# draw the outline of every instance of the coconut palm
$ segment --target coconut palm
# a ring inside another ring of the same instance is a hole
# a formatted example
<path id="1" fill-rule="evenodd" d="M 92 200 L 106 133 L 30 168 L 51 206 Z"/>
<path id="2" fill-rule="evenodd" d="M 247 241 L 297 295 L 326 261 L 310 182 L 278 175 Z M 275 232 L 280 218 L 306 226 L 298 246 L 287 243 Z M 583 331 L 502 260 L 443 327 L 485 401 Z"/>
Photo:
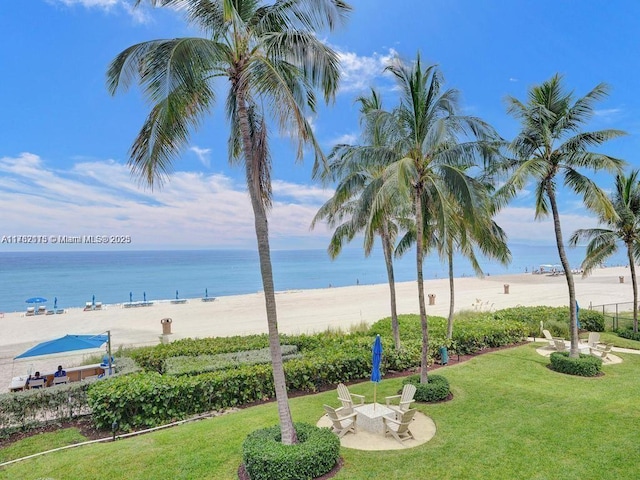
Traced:
<path id="1" fill-rule="evenodd" d="M 323 157 L 305 115 L 316 107 L 315 89 L 320 88 L 326 101 L 334 98 L 339 78 L 339 63 L 336 53 L 318 38 L 317 33 L 324 28 L 332 29 L 346 19 L 350 7 L 341 0 L 280 0 L 268 4 L 257 0 L 148 0 L 154 6 L 166 6 L 185 11 L 189 22 L 202 30 L 205 37 L 154 40 L 131 46 L 117 56 L 108 69 L 108 89 L 113 95 L 137 80 L 152 108 L 132 146 L 129 164 L 134 174 L 152 187 L 161 183 L 170 170 L 173 161 L 188 143 L 190 132 L 198 127 L 212 109 L 221 80 L 227 80 L 226 114 L 230 125 L 229 150 L 230 162 L 244 162 L 248 190 L 253 210 L 267 315 L 270 351 L 283 444 L 291 444 L 297 441 L 289 408 L 277 326 L 277 315 L 269 244 L 267 212 L 271 205 L 270 159 L 267 141 L 267 116 L 276 121 L 281 133 L 288 133 L 298 139 L 297 157 L 301 160 L 304 144 L 311 145 L 317 164 Z"/>
<path id="2" fill-rule="evenodd" d="M 364 233 L 364 245 L 365 255 L 370 256 L 376 236 L 380 237 L 389 282 L 392 331 L 395 348 L 400 349 L 400 339 L 397 312 L 393 259 L 394 245 L 400 226 L 402 205 L 396 202 L 389 202 L 384 209 L 379 209 L 376 216 L 371 216 L 372 206 L 383 180 L 382 175 L 386 166 L 397 158 L 397 154 L 392 150 L 389 135 L 392 129 L 385 125 L 391 118 L 382 109 L 382 103 L 380 95 L 372 89 L 370 96 L 357 97 L 356 102 L 360 104 L 363 145 L 336 144 L 329 156 L 329 164 L 324 179 L 338 182 L 333 196 L 319 210 L 312 223 L 313 228 L 320 220 L 325 220 L 331 228 L 335 228 L 328 249 L 331 258 L 336 258 L 340 253 L 345 243 L 350 242 L 359 233 Z"/>
<path id="3" fill-rule="evenodd" d="M 600 218 L 602 228 L 580 229 L 574 232 L 570 239 L 570 244 L 574 246 L 583 241 L 588 241 L 585 259 L 582 264 L 585 276 L 617 251 L 619 240 L 625 245 L 631 273 L 633 293 L 633 331 L 638 333 L 638 290 L 635 263 L 640 260 L 640 170 L 634 170 L 627 176 L 620 174 L 616 176 L 615 189 L 611 199 L 617 215 L 613 219 L 607 218 Z"/>
<path id="4" fill-rule="evenodd" d="M 449 205 L 454 198 L 466 220 L 472 223 L 474 210 L 485 202 L 485 188 L 469 174 L 469 169 L 477 165 L 478 154 L 491 152 L 483 142 L 495 140 L 495 132 L 479 118 L 457 115 L 457 91 L 452 89 L 442 90 L 443 78 L 435 65 L 423 68 L 419 53 L 411 66 L 396 58 L 386 70 L 396 78 L 400 93 L 400 104 L 396 111 L 398 135 L 400 139 L 395 149 L 401 153 L 395 162 L 385 169 L 385 183 L 380 192 L 378 206 L 386 205 L 400 193 L 410 199 L 415 220 L 416 264 L 419 308 L 422 330 L 421 383 L 428 382 L 427 368 L 429 341 L 428 323 L 424 298 L 423 261 L 425 254 L 424 227 L 427 221 L 435 223 L 437 231 L 444 231 L 449 218 Z M 460 142 L 459 136 L 466 136 L 470 141 Z"/>
<path id="5" fill-rule="evenodd" d="M 512 198 L 530 182 L 535 184 L 535 218 L 539 219 L 552 214 L 556 242 L 561 263 L 564 270 L 569 293 L 571 350 L 570 355 L 576 358 L 579 354 L 575 292 L 573 276 L 565 251 L 557 199 L 558 176 L 570 191 L 582 196 L 584 204 L 604 219 L 615 219 L 615 212 L 605 193 L 590 179 L 582 173 L 580 169 L 590 169 L 596 171 L 619 172 L 623 165 L 623 161 L 604 154 L 589 151 L 589 147 L 598 146 L 611 139 L 621 136 L 624 132 L 612 129 L 589 132 L 579 131 L 593 114 L 595 102 L 607 95 L 607 86 L 601 83 L 583 97 L 575 100 L 572 92 L 568 92 L 563 88 L 561 76 L 556 74 L 549 80 L 530 89 L 526 104 L 512 97 L 507 98 L 508 112 L 521 121 L 521 131 L 510 144 L 510 149 L 515 158 L 507 167 L 512 174 L 496 195 L 503 200 Z"/>

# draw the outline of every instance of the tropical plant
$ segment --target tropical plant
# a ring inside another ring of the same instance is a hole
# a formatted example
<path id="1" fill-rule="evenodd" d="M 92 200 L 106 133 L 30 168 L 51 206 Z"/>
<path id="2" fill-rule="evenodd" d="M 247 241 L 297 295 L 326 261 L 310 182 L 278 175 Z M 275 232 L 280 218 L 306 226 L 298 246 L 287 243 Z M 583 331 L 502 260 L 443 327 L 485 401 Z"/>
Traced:
<path id="1" fill-rule="evenodd" d="M 607 95 L 607 86 L 601 83 L 583 97 L 575 100 L 572 92 L 568 92 L 563 88 L 561 75 L 556 74 L 550 79 L 530 89 L 526 104 L 513 97 L 507 97 L 508 112 L 521 121 L 521 130 L 509 145 L 514 158 L 505 166 L 511 175 L 496 195 L 504 201 L 512 198 L 530 182 L 535 183 L 535 218 L 540 219 L 552 215 L 557 248 L 569 291 L 571 356 L 578 357 L 578 336 L 574 280 L 565 251 L 557 199 L 557 177 L 561 175 L 565 186 L 575 193 L 582 196 L 584 204 L 604 219 L 615 219 L 615 211 L 604 191 L 599 188 L 595 182 L 579 171 L 585 168 L 596 171 L 619 172 L 623 165 L 623 161 L 604 154 L 589 151 L 589 147 L 598 146 L 608 140 L 621 136 L 624 132 L 611 129 L 589 132 L 579 131 L 593 114 L 595 102 Z"/>
<path id="2" fill-rule="evenodd" d="M 326 220 L 329 226 L 335 229 L 329 244 L 328 252 L 331 258 L 336 258 L 342 250 L 344 244 L 351 241 L 360 232 L 364 232 L 364 255 L 369 256 L 373 248 L 376 236 L 380 237 L 387 273 L 390 292 L 390 304 L 392 324 L 392 334 L 396 349 L 400 349 L 400 337 L 398 324 L 393 263 L 394 245 L 403 220 L 406 224 L 407 206 L 399 202 L 389 202 L 372 216 L 372 205 L 383 182 L 384 168 L 397 159 L 397 154 L 392 149 L 391 130 L 387 124 L 390 118 L 383 114 L 381 97 L 373 88 L 370 96 L 359 96 L 356 101 L 360 104 L 363 145 L 340 144 L 335 146 L 329 156 L 329 164 L 323 179 L 338 182 L 333 196 L 319 210 L 312 222 L 312 228 L 321 220 Z"/>
<path id="3" fill-rule="evenodd" d="M 570 245 L 574 246 L 583 241 L 588 241 L 585 259 L 582 264 L 585 276 L 589 275 L 593 268 L 603 263 L 608 258 L 618 250 L 618 240 L 625 245 L 631 274 L 633 293 L 633 332 L 638 333 L 638 289 L 635 263 L 640 260 L 640 191 L 639 170 L 634 170 L 627 176 L 620 174 L 616 175 L 615 188 L 611 201 L 617 215 L 613 219 L 604 217 L 600 218 L 602 228 L 578 229 L 570 238 Z"/>
<path id="4" fill-rule="evenodd" d="M 207 37 L 181 38 L 148 41 L 129 47 L 115 58 L 108 69 L 108 90 L 113 94 L 137 80 L 152 108 L 132 146 L 129 164 L 134 174 L 151 186 L 161 183 L 171 168 L 173 160 L 188 143 L 191 130 L 197 128 L 213 107 L 220 78 L 228 80 L 226 114 L 231 128 L 228 146 L 230 162 L 244 162 L 247 185 L 253 210 L 267 315 L 270 349 L 283 444 L 296 443 L 295 431 L 289 408 L 277 324 L 277 314 L 269 244 L 267 212 L 271 205 L 271 169 L 265 113 L 275 120 L 281 132 L 290 134 L 298 140 L 297 158 L 302 159 L 304 144 L 311 145 L 317 166 L 323 156 L 305 114 L 316 109 L 315 87 L 321 90 L 326 101 L 334 98 L 339 78 L 338 55 L 316 35 L 322 28 L 331 30 L 345 19 L 351 8 L 342 0 L 280 0 L 269 4 L 256 0 L 148 0 L 154 6 L 166 6 L 185 11 L 189 22 L 202 30 Z"/>
<path id="5" fill-rule="evenodd" d="M 415 226 L 417 285 L 422 334 L 421 383 L 428 383 L 427 369 L 429 342 L 428 322 L 424 299 L 423 262 L 425 254 L 425 225 L 435 223 L 435 230 L 442 232 L 451 221 L 452 200 L 465 220 L 471 224 L 475 222 L 473 214 L 486 204 L 486 187 L 470 175 L 470 169 L 477 166 L 478 154 L 487 154 L 485 161 L 490 162 L 491 144 L 497 136 L 489 125 L 477 118 L 457 114 L 457 91 L 452 89 L 442 90 L 443 78 L 435 65 L 423 68 L 419 53 L 415 61 L 409 66 L 397 58 L 385 69 L 396 78 L 400 93 L 400 104 L 392 114 L 397 120 L 397 142 L 394 150 L 399 152 L 396 161 L 387 167 L 384 174 L 385 180 L 376 203 L 379 209 L 401 196 L 405 196 L 411 203 Z M 460 136 L 466 136 L 469 141 L 461 142 Z"/>

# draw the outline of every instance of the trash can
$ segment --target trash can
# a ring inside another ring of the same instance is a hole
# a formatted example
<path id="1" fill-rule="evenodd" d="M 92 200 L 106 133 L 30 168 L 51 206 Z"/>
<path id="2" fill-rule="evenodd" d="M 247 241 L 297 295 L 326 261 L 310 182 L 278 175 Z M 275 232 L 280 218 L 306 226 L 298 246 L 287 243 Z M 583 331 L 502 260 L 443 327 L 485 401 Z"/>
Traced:
<path id="1" fill-rule="evenodd" d="M 509 284 L 504 284 L 504 294 L 509 294 Z"/>
<path id="2" fill-rule="evenodd" d="M 439 348 L 439 349 L 441 360 L 440 364 L 444 365 L 448 364 L 448 352 L 446 347 L 443 346 Z"/>
<path id="3" fill-rule="evenodd" d="M 162 320 L 161 318 L 162 329 L 163 331 L 162 330 L 163 335 L 171 334 L 171 327 L 172 319 L 170 318 L 163 318 Z"/>
<path id="4" fill-rule="evenodd" d="M 435 294 L 428 294 L 429 304 L 430 305 L 434 305 L 435 303 L 435 298 L 436 298 Z"/>
<path id="5" fill-rule="evenodd" d="M 624 283 L 624 276 L 619 276 L 619 283 L 622 283 L 620 284 Z"/>

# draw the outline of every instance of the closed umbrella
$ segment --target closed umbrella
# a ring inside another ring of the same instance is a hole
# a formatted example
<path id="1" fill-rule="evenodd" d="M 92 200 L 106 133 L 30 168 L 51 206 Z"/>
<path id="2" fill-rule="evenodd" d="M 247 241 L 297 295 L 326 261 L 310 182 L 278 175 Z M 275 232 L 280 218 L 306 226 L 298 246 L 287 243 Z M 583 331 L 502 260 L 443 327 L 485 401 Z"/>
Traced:
<path id="1" fill-rule="evenodd" d="M 54 310 L 57 310 L 57 297 L 54 297 Z"/>
<path id="2" fill-rule="evenodd" d="M 208 298 L 208 290 L 209 289 L 205 288 L 205 298 Z"/>
<path id="3" fill-rule="evenodd" d="M 130 292 L 130 303 L 132 303 L 132 300 L 133 296 L 132 292 Z"/>
<path id="4" fill-rule="evenodd" d="M 146 292 L 143 292 L 143 301 L 146 302 Z"/>
<path id="5" fill-rule="evenodd" d="M 178 291 L 177 289 L 176 292 L 175 296 L 176 300 L 179 298 Z"/>
<path id="6" fill-rule="evenodd" d="M 373 345 L 372 350 L 372 366 L 371 381 L 374 382 L 374 410 L 376 403 L 377 385 L 381 380 L 381 375 L 380 368 L 382 357 L 382 347 L 380 335 L 376 335 L 376 338 Z"/>
<path id="7" fill-rule="evenodd" d="M 92 295 L 92 305 L 95 310 L 95 295 Z"/>

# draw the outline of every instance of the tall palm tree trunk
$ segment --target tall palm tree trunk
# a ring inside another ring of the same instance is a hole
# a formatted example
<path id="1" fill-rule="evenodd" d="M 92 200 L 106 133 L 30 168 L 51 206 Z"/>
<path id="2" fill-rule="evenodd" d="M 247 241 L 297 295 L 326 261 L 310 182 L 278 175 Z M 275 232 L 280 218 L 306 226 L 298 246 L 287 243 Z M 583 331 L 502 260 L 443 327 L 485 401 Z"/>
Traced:
<path id="1" fill-rule="evenodd" d="M 633 255 L 632 245 L 628 243 L 627 248 L 628 259 L 631 273 L 632 286 L 633 292 L 633 329 L 634 333 L 638 333 L 638 292 L 636 272 L 635 265 L 635 261 Z"/>
<path id="2" fill-rule="evenodd" d="M 454 282 L 453 259 L 453 248 L 450 240 L 447 251 L 448 257 L 448 269 L 449 279 L 450 299 L 449 312 L 447 326 L 447 331 L 446 338 L 451 340 L 453 332 L 453 320 L 455 300 L 454 293 Z"/>
<path id="3" fill-rule="evenodd" d="M 559 216 L 555 194 L 553 188 L 550 183 L 547 182 L 546 189 L 552 211 L 553 219 L 558 251 L 562 267 L 563 267 L 568 287 L 569 293 L 570 327 L 570 339 L 571 343 L 570 352 L 570 357 L 579 357 L 576 301 L 575 288 L 572 272 L 565 251 Z"/>
<path id="4" fill-rule="evenodd" d="M 415 197 L 416 233 L 416 252 L 417 250 L 416 258 L 417 276 L 418 292 L 419 308 L 422 332 L 421 370 L 420 375 L 420 383 L 428 383 L 428 376 L 427 372 L 428 358 L 429 338 L 428 325 L 424 295 L 423 267 L 424 245 L 423 232 L 424 228 L 423 223 L 421 190 L 416 188 Z"/>
<path id="5" fill-rule="evenodd" d="M 385 223 L 382 228 L 381 237 L 387 272 L 390 295 L 391 321 L 393 339 L 396 350 L 400 350 L 400 338 L 397 311 L 397 303 L 395 285 L 395 281 L 393 265 L 392 248 L 387 224 Z"/>
<path id="6" fill-rule="evenodd" d="M 273 377 L 281 430 L 281 440 L 283 444 L 288 445 L 297 443 L 297 437 L 294 427 L 289 405 L 277 323 L 277 315 L 274 285 L 269 243 L 268 222 L 259 178 L 261 159 L 257 158 L 251 133 L 246 103 L 242 95 L 238 93 L 238 118 L 246 161 L 246 168 L 249 191 L 254 217 L 262 280 L 265 299 L 268 328 L 269 345 L 272 362 Z"/>

